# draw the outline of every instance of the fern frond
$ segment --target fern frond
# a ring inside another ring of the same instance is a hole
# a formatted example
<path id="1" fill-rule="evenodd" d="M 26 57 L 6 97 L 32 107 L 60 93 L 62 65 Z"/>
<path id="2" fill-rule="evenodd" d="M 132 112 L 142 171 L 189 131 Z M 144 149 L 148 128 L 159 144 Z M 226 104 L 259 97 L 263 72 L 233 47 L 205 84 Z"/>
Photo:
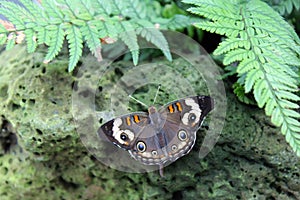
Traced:
<path id="1" fill-rule="evenodd" d="M 94 5 L 96 6 L 100 9 L 101 13 L 106 14 L 106 16 L 108 16 L 112 14 L 112 3 L 111 5 L 110 0 L 97 0 L 94 2 L 98 3 Z"/>
<path id="2" fill-rule="evenodd" d="M 7 39 L 7 38 L 6 34 L 0 34 L 0 45 L 2 45 L 6 43 Z"/>
<path id="3" fill-rule="evenodd" d="M 44 60 L 45 63 L 47 63 L 53 59 L 60 51 L 62 49 L 64 38 L 65 33 L 63 28 L 64 27 L 60 26 L 55 30 L 53 30 L 51 31 L 51 35 L 52 37 L 50 39 L 49 47 L 48 51 Z M 47 40 L 47 35 L 41 37 L 46 37 L 42 39 L 44 40 Z"/>
<path id="4" fill-rule="evenodd" d="M 57 9 L 56 3 L 55 0 L 44 0 L 46 1 L 42 1 L 42 9 L 45 13 L 45 14 L 52 24 L 58 23 L 62 23 L 64 17 L 61 11 L 61 9 Z"/>
<path id="5" fill-rule="evenodd" d="M 291 14 L 294 8 L 297 10 L 299 10 L 300 6 L 299 0 L 283 0 L 279 1 L 273 0 L 262 0 L 264 1 L 270 5 L 273 9 L 277 11 L 282 15 L 286 15 Z"/>
<path id="6" fill-rule="evenodd" d="M 82 36 L 82 35 L 78 27 L 74 26 L 71 27 L 71 28 L 66 31 L 67 37 L 66 35 L 69 45 L 69 50 L 70 56 L 68 68 L 69 72 L 73 71 L 73 69 L 74 69 L 82 54 L 83 43 Z"/>
<path id="7" fill-rule="evenodd" d="M 96 21 L 90 21 L 89 23 L 88 21 L 86 25 L 81 27 L 81 31 L 83 36 L 86 41 L 89 48 L 92 53 L 95 54 L 96 50 L 100 47 L 101 47 L 101 43 L 99 37 L 101 38 L 101 36 L 99 34 L 98 28 L 101 27 L 103 27 L 103 25 L 100 25 L 98 24 L 102 22 Z"/>
<path id="8" fill-rule="evenodd" d="M 138 61 L 139 51 L 139 46 L 137 40 L 137 36 L 134 30 L 135 30 L 133 26 L 128 22 L 125 21 L 118 24 L 119 34 L 119 36 L 123 42 L 127 45 L 131 53 L 134 65 L 137 65 Z"/>
<path id="9" fill-rule="evenodd" d="M 240 84 L 237 82 L 233 84 L 234 94 L 236 94 L 239 100 L 240 101 L 246 104 L 254 105 L 256 104 L 254 99 L 252 97 L 245 93 L 245 91 L 244 86 Z"/>
<path id="10" fill-rule="evenodd" d="M 266 4 L 258 0 L 245 1 L 241 0 L 231 0 L 227 1 L 217 0 L 184 0 L 184 2 L 197 6 L 189 9 L 189 11 L 195 14 L 205 17 L 206 21 L 196 22 L 195 26 L 202 29 L 227 36 L 214 52 L 215 55 L 225 54 L 223 62 L 226 66 L 234 62 L 239 62 L 236 71 L 239 78 L 239 86 L 237 92 L 241 95 L 253 91 L 254 98 L 260 108 L 264 107 L 267 116 L 271 116 L 271 122 L 277 126 L 281 126 L 281 132 L 298 156 L 300 156 L 300 114 L 294 110 L 299 108 L 300 97 L 297 95 L 299 75 L 294 71 L 295 66 L 300 67 L 300 62 L 299 55 L 300 41 L 297 35 L 290 25 L 276 12 Z"/>
<path id="11" fill-rule="evenodd" d="M 171 29 L 180 28 L 191 25 L 191 19 L 196 19 L 186 17 L 179 15 L 169 19 L 165 19 L 158 16 L 159 11 L 159 3 L 155 1 L 131 0 L 52 0 L 44 0 L 40 3 L 30 0 L 21 0 L 17 4 L 12 1 L 1 1 L 0 12 L 14 27 L 8 30 L 0 24 L 0 43 L 4 43 L 8 49 L 15 45 L 15 42 L 19 43 L 23 40 L 18 40 L 19 33 L 25 34 L 28 52 L 33 52 L 38 44 L 45 44 L 49 47 L 44 62 L 48 64 L 61 51 L 65 36 L 69 43 L 70 55 L 70 61 L 69 70 L 73 69 L 82 53 L 83 41 L 97 58 L 101 58 L 101 41 L 108 38 L 112 41 L 121 40 L 126 44 L 131 52 L 134 64 L 137 64 L 139 55 L 139 46 L 137 40 L 137 33 L 134 29 L 141 28 L 145 33 L 146 39 L 161 49 L 166 57 L 171 61 L 171 56 L 167 42 L 159 30 L 146 30 L 146 28 L 160 27 Z M 140 23 L 142 21 L 147 23 Z"/>
<path id="12" fill-rule="evenodd" d="M 40 27 L 38 28 L 40 29 L 36 30 L 37 34 L 37 38 L 38 44 L 44 44 L 44 43 L 49 46 L 50 44 L 50 40 L 51 40 L 49 35 L 45 28 L 44 27 Z"/>
<path id="13" fill-rule="evenodd" d="M 0 8 L 0 13 L 8 19 L 16 28 L 16 29 L 21 30 L 23 30 L 25 28 L 25 24 L 23 20 L 17 15 L 15 13 L 13 9 L 12 11 L 9 7 L 5 7 L 3 6 L 1 7 Z"/>
<path id="14" fill-rule="evenodd" d="M 0 24 L 0 34 L 6 33 L 9 31 L 4 27 L 5 26 L 1 23 Z M 0 20 L 1 22 L 2 22 L 2 20 Z"/>
<path id="15" fill-rule="evenodd" d="M 154 22 L 158 24 L 160 24 L 160 28 L 162 29 L 171 30 L 175 30 L 185 28 L 190 26 L 194 23 L 200 20 L 197 18 L 176 14 L 178 15 L 175 15 L 171 18 L 159 18 L 152 20 Z"/>
<path id="16" fill-rule="evenodd" d="M 130 4 L 129 9 L 126 10 L 125 16 L 127 16 L 133 18 L 145 19 L 147 16 L 147 8 L 143 1 L 135 0 L 129 0 L 128 3 Z"/>
<path id="17" fill-rule="evenodd" d="M 160 49 L 168 60 L 171 61 L 172 61 L 172 57 L 170 52 L 169 49 L 168 43 L 163 34 L 158 30 L 154 28 L 143 28 L 142 24 L 143 25 L 150 25 L 149 22 L 145 21 L 139 21 L 138 23 L 140 26 L 136 31 L 140 36 L 144 38 L 149 42 L 150 42 Z"/>
<path id="18" fill-rule="evenodd" d="M 35 33 L 32 29 L 27 29 L 23 32 L 25 33 L 25 37 L 27 44 L 27 49 L 28 53 L 30 53 L 34 52 L 37 46 L 37 43 Z"/>
<path id="19" fill-rule="evenodd" d="M 16 37 L 16 33 L 13 32 L 9 34 L 7 38 L 6 49 L 7 50 L 8 50 L 12 49 L 15 45 Z"/>
<path id="20" fill-rule="evenodd" d="M 47 23 L 47 15 L 46 17 L 45 12 L 42 12 L 42 7 L 32 1 L 24 0 L 20 0 L 20 1 L 24 7 L 28 9 L 29 10 L 29 14 L 31 14 L 33 18 L 34 17 L 39 19 L 39 21 L 36 21 L 41 25 L 46 25 Z"/>

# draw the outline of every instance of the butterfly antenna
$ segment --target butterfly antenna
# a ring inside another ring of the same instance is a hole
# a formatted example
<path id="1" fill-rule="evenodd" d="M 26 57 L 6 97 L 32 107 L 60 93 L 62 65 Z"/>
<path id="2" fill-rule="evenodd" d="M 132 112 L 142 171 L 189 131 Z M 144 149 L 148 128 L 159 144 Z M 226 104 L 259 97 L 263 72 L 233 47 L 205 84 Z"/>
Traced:
<path id="1" fill-rule="evenodd" d="M 129 96 L 129 97 L 137 102 L 142 105 L 146 107 L 147 109 L 149 106 L 142 102 L 130 95 Z"/>
<path id="2" fill-rule="evenodd" d="M 153 106 L 155 104 L 157 96 L 158 96 L 158 93 L 161 86 L 161 85 L 160 83 L 156 92 L 156 94 L 153 101 Z"/>

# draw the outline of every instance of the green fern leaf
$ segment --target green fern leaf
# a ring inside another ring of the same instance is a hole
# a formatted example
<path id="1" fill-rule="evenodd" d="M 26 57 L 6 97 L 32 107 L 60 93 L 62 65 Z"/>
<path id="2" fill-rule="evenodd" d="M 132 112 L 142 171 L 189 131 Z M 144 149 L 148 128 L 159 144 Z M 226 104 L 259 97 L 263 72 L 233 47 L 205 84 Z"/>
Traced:
<path id="1" fill-rule="evenodd" d="M 176 26 L 182 28 L 191 24 L 191 18 L 196 22 L 195 18 L 178 15 L 170 19 L 164 19 L 158 16 L 161 10 L 160 4 L 155 1 L 127 0 L 122 1 L 116 0 L 95 0 L 47 0 L 39 2 L 28 0 L 19 0 L 20 4 L 13 1 L 1 1 L 0 13 L 14 25 L 15 30 L 7 30 L 0 24 L 0 34 L 5 33 L 7 36 L 1 35 L 1 42 L 6 44 L 7 48 L 11 48 L 16 40 L 22 38 L 9 33 L 16 32 L 25 33 L 28 51 L 33 52 L 38 44 L 46 44 L 49 48 L 44 60 L 46 63 L 52 60 L 61 50 L 65 34 L 67 35 L 70 51 L 70 61 L 69 70 L 73 69 L 82 53 L 82 43 L 85 42 L 91 51 L 98 54 L 102 43 L 99 39 L 109 38 L 113 40 L 120 39 L 127 45 L 132 55 L 134 64 L 137 64 L 139 55 L 139 47 L 135 30 L 137 28 L 144 29 L 146 39 L 162 50 L 167 59 L 171 60 L 171 54 L 169 50 L 168 44 L 160 31 L 156 29 L 147 32 L 146 28 L 158 26 L 155 21 L 161 20 L 167 24 L 160 24 L 168 28 Z M 74 32 L 78 32 L 78 37 L 74 37 Z M 148 23 L 142 24 L 138 22 L 144 21 Z M 8 33 L 10 35 L 7 40 Z"/>
<path id="2" fill-rule="evenodd" d="M 299 105 L 290 101 L 283 99 L 281 101 L 281 106 L 285 108 L 298 109 Z M 295 114 L 294 116 L 299 116 Z M 289 111 L 291 110 L 286 110 Z"/>
<path id="3" fill-rule="evenodd" d="M 17 28 L 15 29 L 22 30 L 25 28 L 24 23 L 21 19 L 23 18 L 18 17 L 13 10 L 8 9 L 10 8 L 4 7 L 0 7 L 0 13 L 8 19 L 8 21 L 12 23 Z"/>
<path id="4" fill-rule="evenodd" d="M 145 19 L 147 16 L 147 8 L 145 3 L 143 2 L 145 1 L 135 0 L 129 0 L 128 2 L 128 6 L 124 14 L 129 17 L 134 18 Z"/>
<path id="5" fill-rule="evenodd" d="M 295 32 L 289 24 L 276 12 L 266 4 L 258 0 L 245 1 L 241 0 L 231 0 L 227 1 L 217 0 L 184 0 L 184 2 L 197 6 L 189 9 L 193 13 L 205 17 L 207 21 L 202 21 L 195 24 L 196 27 L 212 32 L 228 36 L 213 53 L 217 55 L 224 54 L 223 64 L 228 65 L 234 62 L 239 62 L 236 71 L 239 77 L 238 81 L 244 88 L 246 93 L 253 90 L 254 97 L 259 107 L 265 107 L 266 115 L 271 116 L 271 121 L 277 126 L 281 126 L 282 133 L 286 135 L 286 139 L 298 156 L 300 156 L 300 114 L 294 110 L 300 108 L 297 103 L 300 99 L 296 92 L 298 92 L 299 76 L 294 70 L 296 66 L 300 67 L 300 61 L 299 57 L 300 51 L 300 40 Z M 241 91 L 239 94 L 244 95 Z M 289 9 L 292 7 L 290 3 Z"/>
<path id="6" fill-rule="evenodd" d="M 112 7 L 112 3 L 111 5 L 110 0 L 98 0 L 96 1 L 98 4 L 97 8 L 98 6 L 101 10 L 103 14 L 104 13 L 108 16 L 112 14 L 112 9 L 113 11 Z"/>
<path id="7" fill-rule="evenodd" d="M 250 48 L 250 43 L 249 41 L 245 39 L 235 38 L 230 38 L 225 41 L 221 43 L 220 44 L 218 48 L 214 53 L 216 54 L 214 55 L 220 55 L 226 53 L 231 50 L 239 48 L 243 48 L 247 50 L 251 49 Z"/>
<path id="8" fill-rule="evenodd" d="M 299 10 L 300 6 L 299 0 L 290 0 L 278 1 L 262 0 L 269 4 L 277 11 L 282 15 L 286 15 L 291 14 L 294 8 L 297 10 Z"/>
<path id="9" fill-rule="evenodd" d="M 225 64 L 223 65 L 227 65 L 237 61 L 241 61 L 247 59 L 252 59 L 249 56 L 249 51 L 248 51 L 245 49 L 236 49 L 234 50 L 233 50 L 227 53 L 225 58 L 224 59 L 223 63 Z"/>
<path id="10" fill-rule="evenodd" d="M 32 29 L 27 29 L 23 32 L 25 33 L 25 37 L 27 44 L 27 49 L 28 53 L 30 53 L 34 52 L 37 46 L 37 43 L 35 33 Z"/>
<path id="11" fill-rule="evenodd" d="M 0 22 L 0 34 L 5 33 L 9 32 L 8 31 L 4 26 L 4 24 L 3 26 Z"/>
<path id="12" fill-rule="evenodd" d="M 246 95 L 245 90 L 243 86 L 237 82 L 233 84 L 234 92 L 237 96 L 240 101 L 246 104 L 256 105 L 255 104 L 255 102 L 253 98 L 247 94 Z"/>
<path id="13" fill-rule="evenodd" d="M 2 45 L 6 43 L 7 39 L 7 35 L 5 34 L 0 34 L 0 45 Z"/>
<path id="14" fill-rule="evenodd" d="M 156 23 L 160 25 L 160 29 L 175 30 L 177 30 L 188 27 L 200 20 L 197 18 L 190 17 L 188 16 L 182 15 L 176 14 L 178 15 L 175 15 L 171 18 L 157 18 L 151 21 L 154 23 Z"/>
<path id="15" fill-rule="evenodd" d="M 73 71 L 73 70 L 78 62 L 80 57 L 82 54 L 83 44 L 82 35 L 78 27 L 74 26 L 71 27 L 71 28 L 67 30 L 67 35 L 66 37 L 68 41 L 69 45 L 69 50 L 70 56 L 68 68 L 69 72 Z"/>
<path id="16" fill-rule="evenodd" d="M 10 50 L 11 49 L 15 46 L 16 34 L 14 33 L 10 33 L 7 38 L 6 50 Z"/>
<path id="17" fill-rule="evenodd" d="M 281 113 L 281 111 L 279 107 L 276 107 L 273 111 L 271 115 L 271 121 L 274 125 L 278 126 L 282 125 L 283 121 L 284 121 L 283 117 Z"/>
<path id="18" fill-rule="evenodd" d="M 37 35 L 38 44 L 44 44 L 44 43 L 49 46 L 50 46 L 51 38 L 48 31 L 45 31 L 47 30 L 43 27 L 39 27 L 39 28 L 37 31 L 36 29 Z M 52 33 L 51 31 L 50 33 Z"/>
<path id="19" fill-rule="evenodd" d="M 266 114 L 266 115 L 270 116 L 272 113 L 272 112 L 277 105 L 277 103 L 275 99 L 269 99 L 266 104 L 265 110 Z"/>
<path id="20" fill-rule="evenodd" d="M 26 0 L 19 0 L 32 16 L 31 15 L 31 19 L 37 18 L 39 19 L 38 21 L 32 20 L 34 21 L 40 25 L 45 26 L 47 23 L 47 17 L 45 13 L 44 11 L 43 13 L 42 7 L 36 3 L 32 2 L 34 1 Z"/>
<path id="21" fill-rule="evenodd" d="M 149 22 L 145 21 L 139 21 L 138 23 L 140 26 L 141 27 L 137 29 L 136 32 L 148 41 L 155 45 L 156 46 L 162 51 L 166 58 L 170 61 L 172 61 L 172 57 L 170 52 L 169 49 L 168 43 L 164 36 L 159 30 L 154 28 L 143 28 L 143 26 L 147 27 L 147 25 L 150 27 L 150 26 Z"/>
<path id="22" fill-rule="evenodd" d="M 42 6 L 45 11 L 46 11 L 45 13 L 50 21 L 50 23 L 62 23 L 63 21 L 64 16 L 63 15 L 61 12 L 61 9 L 57 9 L 56 3 L 55 0 L 44 0 L 46 1 L 42 1 Z"/>
<path id="23" fill-rule="evenodd" d="M 263 76 L 264 76 L 263 72 L 258 69 L 254 69 L 256 68 L 253 69 L 247 73 L 245 81 L 245 91 L 246 93 L 250 92 L 255 82 L 261 81 L 260 82 L 263 80 Z"/>
<path id="24" fill-rule="evenodd" d="M 134 65 L 137 65 L 138 61 L 139 51 L 139 46 L 137 40 L 137 36 L 134 30 L 134 27 L 129 22 L 125 21 L 118 23 L 119 32 L 119 36 L 122 41 L 127 45 L 131 53 Z"/>
<path id="25" fill-rule="evenodd" d="M 86 41 L 88 46 L 91 51 L 91 52 L 95 54 L 97 49 L 100 47 L 101 47 L 100 37 L 102 37 L 99 35 L 98 28 L 96 28 L 101 26 L 94 25 L 96 24 L 94 23 L 98 24 L 100 22 L 96 22 L 91 21 L 87 23 L 86 24 L 86 25 L 82 27 L 81 26 L 81 31 L 83 36 Z"/>
<path id="26" fill-rule="evenodd" d="M 10 10 L 14 16 L 9 17 L 5 11 L 5 13 L 4 15 L 9 18 L 9 21 L 15 25 L 17 24 L 15 24 L 18 20 L 18 23 L 23 24 L 24 21 L 25 23 L 24 19 L 33 19 L 33 16 L 23 7 L 18 4 L 15 3 L 10 1 L 6 1 L 8 2 L 5 2 L 5 7 L 7 11 Z"/>
<path id="27" fill-rule="evenodd" d="M 48 52 L 45 58 L 44 62 L 48 63 L 50 61 L 61 51 L 64 39 L 65 32 L 64 31 L 62 27 L 63 26 L 59 26 L 56 30 L 52 30 L 51 33 L 52 36 L 51 39 L 49 46 Z"/>
<path id="28" fill-rule="evenodd" d="M 249 72 L 251 69 L 256 68 L 256 69 L 259 68 L 259 64 L 258 61 L 251 59 L 245 58 L 247 59 L 243 59 L 238 66 L 236 72 L 240 74 L 243 74 Z"/>

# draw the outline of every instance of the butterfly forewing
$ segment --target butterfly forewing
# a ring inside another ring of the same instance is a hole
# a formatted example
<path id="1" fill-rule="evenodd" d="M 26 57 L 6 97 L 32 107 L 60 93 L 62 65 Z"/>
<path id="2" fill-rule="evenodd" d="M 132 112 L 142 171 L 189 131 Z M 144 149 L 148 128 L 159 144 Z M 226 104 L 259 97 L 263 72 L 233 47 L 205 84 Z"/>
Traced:
<path id="1" fill-rule="evenodd" d="M 194 145 L 196 138 L 196 133 L 205 117 L 213 108 L 213 102 L 211 98 L 207 96 L 195 96 L 174 101 L 162 107 L 159 111 L 161 113 L 167 112 L 167 117 L 166 122 L 162 128 L 162 131 L 165 135 L 166 144 L 167 144 L 165 148 L 169 156 L 168 160 L 173 161 L 181 157 L 186 154 L 191 150 Z"/>
<path id="2" fill-rule="evenodd" d="M 107 140 L 114 143 L 116 145 L 127 150 L 132 149 L 135 142 L 145 127 L 148 123 L 148 114 L 143 112 L 135 112 L 137 113 L 133 113 L 115 118 L 103 124 L 98 130 L 98 135 L 103 139 L 107 141 Z"/>

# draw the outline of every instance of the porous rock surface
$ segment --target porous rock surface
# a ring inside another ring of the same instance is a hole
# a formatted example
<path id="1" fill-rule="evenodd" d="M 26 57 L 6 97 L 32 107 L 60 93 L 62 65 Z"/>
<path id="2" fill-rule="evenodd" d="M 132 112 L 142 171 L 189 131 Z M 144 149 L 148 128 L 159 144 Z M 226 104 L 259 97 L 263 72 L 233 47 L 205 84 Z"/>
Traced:
<path id="1" fill-rule="evenodd" d="M 238 102 L 233 94 L 227 93 L 228 106 L 225 126 L 216 146 L 204 159 L 199 160 L 198 151 L 202 136 L 198 137 L 197 143 L 191 152 L 174 163 L 165 168 L 165 177 L 161 178 L 158 172 L 140 174 L 122 172 L 109 168 L 94 158 L 82 143 L 78 134 L 71 111 L 72 107 L 72 89 L 76 83 L 75 73 L 67 73 L 67 59 L 63 56 L 58 57 L 55 61 L 47 65 L 42 64 L 43 53 L 27 54 L 25 47 L 17 46 L 13 50 L 0 53 L 0 124 L 1 128 L 0 137 L 0 194 L 1 200 L 20 199 L 187 199 L 300 199 L 300 161 L 293 153 L 278 129 L 273 126 L 261 110 L 254 107 L 244 105 Z M 111 76 L 117 75 L 123 70 L 121 61 L 117 68 Z M 175 60 L 174 65 L 181 66 L 181 60 Z M 201 129 L 198 134 L 204 134 L 206 129 Z"/>

